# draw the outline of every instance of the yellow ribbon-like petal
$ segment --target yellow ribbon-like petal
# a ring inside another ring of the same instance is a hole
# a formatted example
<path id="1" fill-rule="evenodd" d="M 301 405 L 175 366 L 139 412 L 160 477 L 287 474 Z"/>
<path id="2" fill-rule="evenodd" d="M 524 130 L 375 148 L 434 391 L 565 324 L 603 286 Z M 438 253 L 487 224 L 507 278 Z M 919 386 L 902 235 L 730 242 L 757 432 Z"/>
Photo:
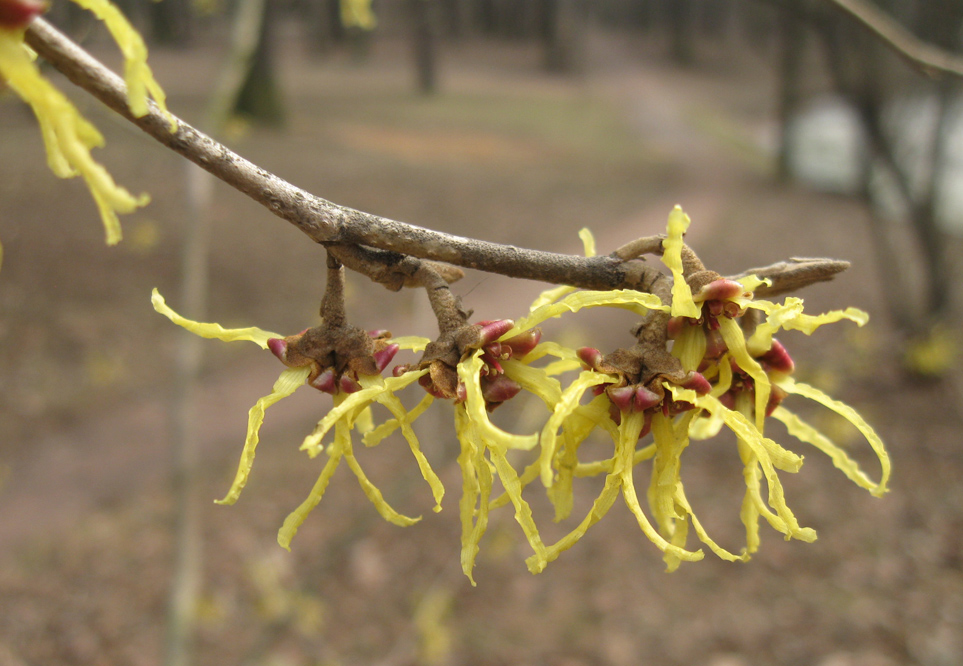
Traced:
<path id="1" fill-rule="evenodd" d="M 151 301 L 155 311 L 167 317 L 174 323 L 201 337 L 221 340 L 226 342 L 239 341 L 252 341 L 263 349 L 267 349 L 267 341 L 271 338 L 280 338 L 284 336 L 255 327 L 232 329 L 226 329 L 216 323 L 201 323 L 190 320 L 178 314 L 167 305 L 164 298 L 156 288 L 152 291 Z"/>
<path id="2" fill-rule="evenodd" d="M 594 386 L 613 381 L 611 376 L 591 371 L 583 371 L 579 376 L 562 394 L 556 405 L 553 413 L 544 426 L 541 433 L 541 449 L 539 459 L 541 481 L 546 488 L 551 487 L 553 479 L 551 466 L 557 450 L 557 432 L 562 428 L 566 421 L 579 406 L 579 402 L 585 391 Z"/>
<path id="3" fill-rule="evenodd" d="M 420 446 L 419 441 L 411 425 L 413 420 L 412 416 L 404 407 L 400 400 L 392 393 L 386 391 L 376 395 L 376 400 L 390 411 L 399 425 L 412 453 L 416 459 L 420 471 L 431 489 L 436 505 L 434 509 L 437 512 L 441 510 L 441 502 L 444 495 L 444 487 L 441 481 L 430 465 Z M 358 380 L 363 387 L 384 386 L 384 380 L 379 376 L 369 376 L 361 375 Z M 367 444 L 367 434 L 364 442 Z"/>
<path id="4" fill-rule="evenodd" d="M 125 80 L 128 90 L 128 103 L 132 114 L 136 117 L 142 117 L 148 113 L 148 94 L 153 98 L 170 123 L 172 132 L 177 129 L 176 119 L 166 110 L 166 95 L 155 79 L 147 61 L 147 49 L 141 36 L 130 24 L 117 7 L 107 0 L 72 0 L 77 4 L 91 11 L 105 24 L 124 56 L 125 64 Z"/>
<path id="5" fill-rule="evenodd" d="M 90 150 L 103 145 L 103 137 L 91 124 L 82 117 L 74 105 L 44 77 L 29 55 L 23 43 L 23 31 L 0 30 L 0 76 L 32 109 L 37 118 L 46 147 L 49 167 L 60 179 L 81 175 L 96 203 L 104 225 L 108 244 L 116 244 L 122 237 L 117 213 L 129 213 L 151 201 L 145 193 L 135 198 L 125 189 L 117 185 L 106 169 L 91 157 Z"/>
<path id="6" fill-rule="evenodd" d="M 475 583 L 472 575 L 475 559 L 479 550 L 479 543 L 487 528 L 493 480 L 492 466 L 484 456 L 485 449 L 475 423 L 468 415 L 463 404 L 455 407 L 455 418 L 456 430 L 461 447 L 457 462 L 462 474 L 463 483 L 462 494 L 459 504 L 460 519 L 462 528 L 461 541 L 461 563 L 463 571 L 474 587 Z"/>
<path id="7" fill-rule="evenodd" d="M 551 318 L 557 318 L 566 313 L 576 312 L 584 308 L 597 307 L 615 307 L 628 310 L 642 316 L 653 310 L 667 311 L 668 307 L 663 305 L 656 295 L 631 290 L 614 290 L 610 291 L 578 291 L 559 301 L 540 306 L 534 309 L 529 316 L 517 321 L 512 330 L 507 333 L 506 338 L 534 327 Z"/>
<path id="8" fill-rule="evenodd" d="M 846 319 L 852 321 L 861 327 L 868 322 L 868 314 L 861 310 L 854 308 L 832 311 L 818 315 L 804 315 L 802 298 L 788 297 L 781 305 L 763 300 L 750 303 L 748 307 L 759 309 L 766 313 L 766 320 L 759 323 L 747 343 L 748 350 L 754 355 L 759 355 L 769 350 L 772 345 L 772 336 L 779 330 L 798 330 L 809 336 L 822 325 L 833 323 Z"/>
<path id="9" fill-rule="evenodd" d="M 384 379 L 384 383 L 372 385 L 343 397 L 318 423 L 313 431 L 302 442 L 300 449 L 308 452 L 310 457 L 314 457 L 323 451 L 322 440 L 329 430 L 340 420 L 365 407 L 375 400 L 379 394 L 392 393 L 404 388 L 428 372 L 425 368 L 424 370 L 408 372 L 398 377 L 392 377 Z"/>
<path id="10" fill-rule="evenodd" d="M 231 505 L 235 503 L 247 482 L 254 459 L 257 445 L 259 441 L 259 429 L 263 423 L 265 410 L 280 400 L 292 394 L 305 383 L 310 372 L 310 368 L 288 368 L 283 371 L 276 382 L 271 393 L 259 399 L 249 412 L 247 433 L 238 469 L 233 483 L 226 496 L 215 503 Z"/>
<path id="11" fill-rule="evenodd" d="M 667 237 L 663 242 L 663 262 L 671 271 L 673 278 L 671 314 L 675 316 L 683 316 L 693 318 L 699 318 L 702 310 L 694 303 L 691 290 L 685 280 L 683 273 L 683 265 L 681 256 L 683 243 L 683 237 L 691 221 L 689 217 L 683 211 L 681 207 L 677 205 L 670 213 L 667 228 Z"/>
<path id="12" fill-rule="evenodd" d="M 871 446 L 881 465 L 881 478 L 879 483 L 870 488 L 870 492 L 875 496 L 881 496 L 888 491 L 887 485 L 891 472 L 891 461 L 882 441 L 875 431 L 852 407 L 832 398 L 814 387 L 794 380 L 790 376 L 779 380 L 778 386 L 788 393 L 806 397 L 824 406 L 840 415 L 857 428 Z M 819 446 L 815 442 L 799 437 L 804 440 Z M 859 483 L 855 478 L 849 477 Z"/>
<path id="13" fill-rule="evenodd" d="M 503 446 L 507 448 L 530 450 L 538 443 L 538 434 L 525 436 L 508 433 L 491 423 L 488 414 L 485 401 L 482 395 L 480 383 L 480 371 L 483 364 L 481 357 L 482 350 L 477 350 L 467 359 L 458 364 L 457 372 L 460 380 L 465 384 L 466 390 L 465 412 L 480 435 L 493 445 Z"/>

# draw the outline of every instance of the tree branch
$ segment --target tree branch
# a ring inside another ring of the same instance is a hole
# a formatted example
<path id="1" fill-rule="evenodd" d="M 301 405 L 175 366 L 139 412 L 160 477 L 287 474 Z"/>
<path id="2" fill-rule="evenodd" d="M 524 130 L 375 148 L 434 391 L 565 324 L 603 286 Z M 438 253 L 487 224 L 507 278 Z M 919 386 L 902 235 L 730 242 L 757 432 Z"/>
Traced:
<path id="1" fill-rule="evenodd" d="M 827 0 L 875 35 L 911 65 L 930 75 L 947 74 L 963 78 L 963 58 L 924 42 L 887 14 L 866 0 Z"/>
<path id="2" fill-rule="evenodd" d="M 400 262 L 399 254 L 513 277 L 591 289 L 627 288 L 662 296 L 670 293 L 671 279 L 657 268 L 640 261 L 627 260 L 641 251 L 652 252 L 655 239 L 646 239 L 624 246 L 611 255 L 588 258 L 514 247 L 442 233 L 337 205 L 299 188 L 248 161 L 178 118 L 176 130 L 172 131 L 167 118 L 152 102 L 145 117 L 134 117 L 127 106 L 127 90 L 123 80 L 42 19 L 35 19 L 25 34 L 28 45 L 75 84 L 163 144 L 290 222 L 315 241 L 331 248 L 334 254 L 350 268 L 368 266 L 362 273 L 371 274 L 371 265 Z M 398 271 L 387 271 L 378 281 L 395 290 L 406 282 Z M 849 264 L 827 260 L 817 280 L 829 279 Z M 380 255 L 360 248 L 352 253 L 345 250 L 346 246 L 362 246 L 398 255 Z M 449 270 L 446 280 L 453 281 L 458 275 Z M 779 271 L 767 276 L 777 280 Z M 806 285 L 794 282 L 794 288 Z"/>

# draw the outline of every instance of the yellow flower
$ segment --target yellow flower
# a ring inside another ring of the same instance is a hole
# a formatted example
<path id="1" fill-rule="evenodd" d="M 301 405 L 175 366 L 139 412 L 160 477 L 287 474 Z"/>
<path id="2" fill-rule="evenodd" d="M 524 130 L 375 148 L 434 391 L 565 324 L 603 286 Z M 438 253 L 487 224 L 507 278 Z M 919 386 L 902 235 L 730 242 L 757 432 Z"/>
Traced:
<path id="1" fill-rule="evenodd" d="M 423 403 L 409 412 L 394 394 L 424 375 L 426 371 L 416 371 L 385 379 L 375 374 L 356 374 L 347 385 L 339 384 L 348 390 L 334 390 L 334 405 L 300 447 L 313 457 L 324 451 L 329 458 L 307 499 L 288 516 L 278 534 L 279 544 L 286 548 L 308 514 L 321 500 L 330 479 L 343 459 L 356 476 L 364 492 L 382 516 L 395 524 L 408 525 L 418 520 L 401 515 L 390 506 L 364 473 L 353 452 L 351 430 L 357 429 L 365 433 L 365 445 L 376 445 L 390 432 L 399 428 L 406 439 L 432 492 L 439 511 L 444 488 L 422 453 L 411 424 L 430 402 Z M 292 394 L 301 386 L 308 383 L 312 374 L 323 375 L 312 362 L 283 370 L 270 394 L 259 399 L 249 412 L 247 433 L 238 469 L 231 487 L 219 504 L 234 504 L 248 480 L 253 463 L 266 408 Z M 152 295 L 153 308 L 178 325 L 202 337 L 227 341 L 250 341 L 282 358 L 283 343 L 299 336 L 285 337 L 258 328 L 226 329 L 215 323 L 200 323 L 185 318 L 173 311 L 155 289 Z M 375 401 L 385 406 L 394 417 L 377 428 L 373 426 L 370 407 Z M 422 338 L 393 338 L 391 347 L 416 350 L 423 349 L 428 341 Z M 321 441 L 333 427 L 335 440 L 326 448 Z M 284 360 L 291 363 L 289 354 Z M 323 386 L 310 384 L 323 390 Z"/>
<path id="2" fill-rule="evenodd" d="M 347 28 L 356 28 L 367 31 L 373 30 L 377 26 L 377 21 L 371 7 L 371 0 L 340 0 L 341 24 Z"/>
<path id="3" fill-rule="evenodd" d="M 128 213 L 149 203 L 149 195 L 134 196 L 116 184 L 106 169 L 91 157 L 91 150 L 104 144 L 103 136 L 80 113 L 72 103 L 43 76 L 33 60 L 33 54 L 24 44 L 25 23 L 12 27 L 0 26 L 0 76 L 32 109 L 38 120 L 47 152 L 49 168 L 60 178 L 82 176 L 95 201 L 105 228 L 107 244 L 114 245 L 122 238 L 117 213 Z M 106 0 L 74 0 L 77 4 L 90 10 L 104 22 L 124 53 L 130 109 L 136 117 L 147 113 L 147 95 L 152 95 L 165 114 L 164 95 L 146 63 L 146 49 L 141 38 L 116 8 Z M 175 127 L 173 117 L 168 114 L 174 131 Z"/>

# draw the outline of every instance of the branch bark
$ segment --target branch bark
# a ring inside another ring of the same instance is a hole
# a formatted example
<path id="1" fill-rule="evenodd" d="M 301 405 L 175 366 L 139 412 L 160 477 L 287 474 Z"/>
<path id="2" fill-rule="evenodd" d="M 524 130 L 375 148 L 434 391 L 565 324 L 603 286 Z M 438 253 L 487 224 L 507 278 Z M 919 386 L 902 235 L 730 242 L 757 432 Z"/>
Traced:
<path id="1" fill-rule="evenodd" d="M 922 41 L 886 13 L 865 0 L 827 0 L 877 37 L 910 64 L 928 74 L 946 74 L 963 78 L 963 58 Z"/>
<path id="2" fill-rule="evenodd" d="M 264 206 L 274 214 L 290 222 L 316 242 L 329 246 L 360 246 L 512 277 L 590 289 L 626 288 L 651 293 L 668 293 L 671 279 L 657 268 L 642 261 L 626 260 L 639 251 L 662 251 L 651 239 L 642 239 L 609 255 L 588 258 L 522 248 L 446 234 L 341 206 L 316 196 L 255 165 L 180 119 L 176 129 L 172 130 L 165 115 L 151 102 L 147 115 L 134 117 L 127 106 L 127 89 L 123 80 L 42 19 L 35 19 L 26 33 L 26 43 L 71 81 L 161 143 Z M 823 269 L 812 273 L 815 282 L 830 279 L 849 264 L 825 259 Z M 776 288 L 781 282 L 780 272 L 777 265 L 766 272 Z M 352 261 L 335 248 L 334 253 L 350 267 Z"/>

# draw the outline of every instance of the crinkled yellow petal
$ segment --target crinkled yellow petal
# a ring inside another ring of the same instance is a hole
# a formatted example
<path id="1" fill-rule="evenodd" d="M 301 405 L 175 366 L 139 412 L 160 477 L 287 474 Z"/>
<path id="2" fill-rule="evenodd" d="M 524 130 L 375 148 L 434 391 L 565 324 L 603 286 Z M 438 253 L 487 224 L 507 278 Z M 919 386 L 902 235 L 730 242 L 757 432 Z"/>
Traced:
<path id="1" fill-rule="evenodd" d="M 551 318 L 557 318 L 566 313 L 576 312 L 584 308 L 595 307 L 615 307 L 628 310 L 643 317 L 651 310 L 668 310 L 655 295 L 631 290 L 612 290 L 610 291 L 580 291 L 569 295 L 560 301 L 540 306 L 532 311 L 529 316 L 517 321 L 513 329 L 507 333 L 506 338 L 534 327 Z"/>
<path id="2" fill-rule="evenodd" d="M 526 559 L 526 563 L 531 573 L 539 573 L 551 562 L 558 558 L 561 553 L 575 545 L 585 534 L 587 530 L 603 518 L 618 497 L 622 481 L 618 472 L 612 471 L 606 477 L 604 485 L 585 518 L 569 533 L 553 544 L 547 547 L 542 558 L 533 555 Z"/>
<path id="3" fill-rule="evenodd" d="M 343 26 L 347 28 L 356 28 L 367 31 L 373 30 L 377 26 L 377 21 L 372 8 L 372 0 L 340 0 L 341 21 Z"/>
<path id="4" fill-rule="evenodd" d="M 839 401 L 834 399 L 812 386 L 799 382 L 794 381 L 790 376 L 779 381 L 779 387 L 791 394 L 801 395 L 814 401 L 835 412 L 855 426 L 866 439 L 879 459 L 881 467 L 881 481 L 869 490 L 875 496 L 881 496 L 888 491 L 887 485 L 891 472 L 891 461 L 882 441 L 871 426 L 851 407 Z"/>
<path id="5" fill-rule="evenodd" d="M 308 496 L 299 507 L 287 516 L 278 532 L 277 540 L 280 546 L 290 551 L 290 543 L 307 516 L 317 505 L 321 500 L 331 479 L 339 464 L 342 456 L 340 447 L 332 452 Z M 345 428 L 341 436 L 348 436 L 349 429 Z"/>
<path id="6" fill-rule="evenodd" d="M 402 433 L 408 443 L 409 447 L 417 462 L 420 472 L 430 488 L 436 504 L 434 511 L 441 511 L 441 502 L 444 495 L 444 487 L 441 481 L 430 465 L 420 447 L 420 443 L 411 426 L 412 418 L 401 402 L 393 393 L 383 392 L 377 395 L 376 400 L 390 411 L 400 425 Z M 363 388 L 384 385 L 384 380 L 378 375 L 371 376 L 359 375 L 359 381 Z"/>
<path id="7" fill-rule="evenodd" d="M 553 413 L 548 420 L 541 433 L 541 449 L 539 459 L 541 480 L 546 489 L 552 485 L 553 478 L 551 466 L 557 451 L 557 433 L 571 414 L 578 408 L 581 398 L 585 391 L 594 386 L 613 381 L 611 376 L 591 371 L 583 371 L 562 394 L 556 405 Z"/>
<path id="8" fill-rule="evenodd" d="M 402 337 L 392 338 L 388 342 L 399 345 L 400 349 L 415 351 L 423 351 L 431 341 L 427 338 L 416 336 L 400 336 Z"/>
<path id="9" fill-rule="evenodd" d="M 364 435 L 363 442 L 366 447 L 372 447 L 377 445 L 384 439 L 400 427 L 399 419 L 391 418 Z M 426 393 L 420 402 L 412 409 L 408 411 L 408 420 L 412 423 L 435 401 L 432 395 Z"/>
<path id="10" fill-rule="evenodd" d="M 617 438 L 617 428 L 608 413 L 610 402 L 605 395 L 595 397 L 588 405 L 578 406 L 563 423 L 562 446 L 555 458 L 557 477 L 548 490 L 548 495 L 555 509 L 555 522 L 566 519 L 570 514 L 574 504 L 573 481 L 579 467 L 578 450 L 581 444 L 600 423 L 607 422 Z"/>
<path id="11" fill-rule="evenodd" d="M 462 528 L 461 541 L 462 546 L 461 555 L 462 570 L 474 587 L 475 583 L 472 575 L 475 559 L 479 550 L 479 543 L 487 528 L 493 477 L 492 465 L 484 458 L 484 447 L 474 422 L 469 417 L 464 405 L 455 405 L 455 418 L 456 430 L 461 447 L 457 462 L 462 474 L 463 483 L 462 496 L 459 503 L 460 520 Z"/>
<path id="12" fill-rule="evenodd" d="M 91 157 L 90 149 L 103 145 L 103 138 L 97 130 L 82 117 L 74 105 L 42 75 L 23 44 L 23 31 L 0 30 L 0 76 L 33 110 L 39 123 L 47 152 L 49 166 L 58 177 L 68 178 L 80 175 L 84 180 L 94 199 L 103 222 L 109 246 L 115 244 L 121 239 L 121 231 L 117 213 L 128 213 L 150 202 L 146 193 L 136 197 L 116 184 L 106 169 Z"/>
<path id="13" fill-rule="evenodd" d="M 379 394 L 395 392 L 404 388 L 429 371 L 425 369 L 406 373 L 398 377 L 384 378 L 384 383 L 368 387 L 347 395 L 322 418 L 311 433 L 302 442 L 300 449 L 307 451 L 310 457 L 314 457 L 323 451 L 322 440 L 327 433 L 338 421 L 374 401 Z"/>
<path id="14" fill-rule="evenodd" d="M 691 290 L 685 280 L 681 255 L 683 244 L 683 237 L 691 221 L 689 217 L 683 211 L 681 207 L 677 205 L 670 213 L 667 228 L 667 237 L 663 242 L 663 262 L 671 271 L 673 278 L 671 315 L 697 318 L 701 317 L 701 309 L 694 303 Z"/>
<path id="15" fill-rule="evenodd" d="M 693 404 L 711 414 L 718 414 L 724 419 L 725 423 L 736 436 L 748 440 L 753 448 L 757 448 L 765 452 L 767 458 L 775 468 L 792 473 L 798 472 L 803 463 L 803 457 L 793 453 L 772 440 L 761 435 L 752 425 L 745 416 L 738 411 L 728 409 L 716 398 L 710 395 L 698 395 L 694 390 L 682 388 L 668 382 L 663 382 L 664 388 L 671 392 L 674 400 Z"/>
<path id="16" fill-rule="evenodd" d="M 705 355 L 706 347 L 706 337 L 701 325 L 684 325 L 680 334 L 673 342 L 671 354 L 679 360 L 684 370 L 693 371 L 698 369 Z"/>
<path id="17" fill-rule="evenodd" d="M 170 123 L 172 132 L 177 128 L 176 119 L 166 110 L 166 95 L 154 78 L 147 61 L 147 49 L 141 36 L 130 24 L 118 8 L 107 0 L 72 0 L 77 4 L 91 11 L 105 24 L 123 54 L 125 61 L 125 80 L 128 90 L 128 104 L 133 115 L 138 118 L 148 113 L 148 94 L 153 98 Z"/>
<path id="18" fill-rule="evenodd" d="M 878 494 L 879 485 L 871 480 L 859 467 L 858 463 L 854 460 L 840 447 L 812 426 L 784 407 L 780 406 L 773 411 L 772 416 L 786 425 L 789 434 L 804 442 L 814 446 L 831 458 L 835 466 L 840 470 L 852 481 L 861 487 L 869 490 L 874 494 Z"/>
<path id="19" fill-rule="evenodd" d="M 547 564 L 546 551 L 533 518 L 530 506 L 522 496 L 522 487 L 517 474 L 506 458 L 504 448 L 499 446 L 489 446 L 488 451 L 499 478 L 507 494 L 515 507 L 515 517 L 533 550 L 535 559 L 543 569 Z"/>
<path id="20" fill-rule="evenodd" d="M 466 398 L 465 405 L 466 413 L 479 434 L 491 445 L 503 446 L 508 448 L 528 450 L 534 447 L 538 442 L 538 434 L 525 436 L 508 433 L 491 423 L 481 391 L 480 380 L 480 371 L 483 364 L 481 357 L 481 350 L 477 350 L 467 359 L 458 364 L 457 372 L 460 380 L 466 385 Z"/>
<path id="21" fill-rule="evenodd" d="M 721 559 L 728 561 L 746 561 L 750 558 L 748 552 L 744 552 L 740 555 L 736 555 L 718 545 L 714 540 L 709 537 L 706 531 L 692 509 L 688 501 L 680 484 L 677 488 L 675 499 L 677 503 L 688 515 L 699 539 L 703 543 L 716 555 Z"/>
<path id="22" fill-rule="evenodd" d="M 557 379 L 549 376 L 543 369 L 535 368 L 515 360 L 510 359 L 502 362 L 504 370 L 506 376 L 515 381 L 525 390 L 539 397 L 551 411 L 561 398 L 561 386 Z"/>
<path id="23" fill-rule="evenodd" d="M 671 543 L 661 536 L 648 519 L 640 505 L 634 485 L 633 475 L 634 453 L 644 420 L 644 412 L 635 412 L 623 414 L 620 426 L 620 438 L 615 456 L 616 464 L 621 481 L 623 499 L 634 516 L 644 535 L 665 554 L 670 554 L 684 561 L 697 561 L 705 558 L 702 550 L 690 551 Z"/>
<path id="24" fill-rule="evenodd" d="M 404 527 L 409 526 L 419 521 L 421 517 L 410 517 L 402 515 L 389 505 L 378 488 L 369 480 L 361 468 L 355 456 L 349 440 L 344 446 L 343 456 L 349 467 L 355 475 L 365 495 L 384 519 L 396 525 Z"/>
<path id="25" fill-rule="evenodd" d="M 809 336 L 822 325 L 833 323 L 846 319 L 852 321 L 861 327 L 868 322 L 868 314 L 856 308 L 848 308 L 844 310 L 836 310 L 818 315 L 807 315 L 803 313 L 803 302 L 800 298 L 788 297 L 781 305 L 767 301 L 757 301 L 750 303 L 749 307 L 761 310 L 767 314 L 766 320 L 759 323 L 747 343 L 750 353 L 757 355 L 764 353 L 771 348 L 773 335 L 779 330 L 798 330 Z"/>
<path id="26" fill-rule="evenodd" d="M 771 391 L 771 385 L 768 375 L 757 361 L 750 354 L 747 348 L 743 332 L 738 323 L 727 317 L 719 317 L 720 331 L 731 355 L 742 370 L 750 375 L 754 381 L 755 387 L 755 424 L 757 429 L 761 434 L 764 430 L 765 413 Z"/>
<path id="27" fill-rule="evenodd" d="M 674 399 L 691 403 L 711 414 L 718 413 L 740 441 L 740 456 L 744 459 L 747 499 L 743 505 L 743 520 L 747 526 L 747 539 L 750 545 L 748 553 L 754 551 L 749 533 L 751 521 L 757 519 L 760 514 L 776 529 L 789 537 L 807 541 L 815 541 L 816 533 L 810 528 L 802 528 L 786 503 L 783 488 L 775 469 L 796 473 L 802 465 L 803 458 L 785 449 L 772 440 L 762 436 L 744 414 L 736 410 L 730 410 L 711 395 L 700 396 L 691 390 L 678 388 L 666 382 L 664 387 L 671 391 Z M 760 467 L 768 487 L 768 504 L 775 512 L 769 511 L 761 495 L 759 471 Z M 743 394 L 737 397 L 737 405 L 747 400 Z M 746 503 L 751 499 L 752 506 Z"/>
<path id="28" fill-rule="evenodd" d="M 597 252 L 595 239 L 590 229 L 586 227 L 579 230 L 578 235 L 583 244 L 583 249 L 585 257 L 590 258 L 596 256 Z"/>
<path id="29" fill-rule="evenodd" d="M 744 290 L 751 293 L 763 285 L 770 286 L 773 282 L 767 278 L 760 278 L 755 275 L 749 275 L 739 279 L 738 282 L 743 286 Z"/>
<path id="30" fill-rule="evenodd" d="M 155 311 L 167 317 L 174 323 L 201 337 L 220 340 L 228 342 L 241 340 L 254 342 L 264 349 L 267 349 L 267 341 L 271 338 L 280 338 L 284 336 L 255 327 L 235 329 L 226 329 L 216 323 L 201 323 L 184 318 L 167 306 L 164 298 L 156 288 L 152 291 L 151 301 Z"/>
<path id="31" fill-rule="evenodd" d="M 248 426 L 246 438 L 237 472 L 233 483 L 226 496 L 215 503 L 229 505 L 235 503 L 246 483 L 254 460 L 256 447 L 259 441 L 259 431 L 264 419 L 264 413 L 267 407 L 292 394 L 305 383 L 310 372 L 310 368 L 288 368 L 283 371 L 274 385 L 272 393 L 259 399 L 249 411 Z"/>
<path id="32" fill-rule="evenodd" d="M 676 486 L 681 484 L 680 474 L 681 452 L 688 444 L 688 437 L 676 438 L 671 418 L 657 411 L 652 417 L 651 428 L 656 449 L 656 454 L 652 471 L 652 477 L 647 496 L 650 508 L 659 528 L 664 535 L 670 537 L 674 534 L 677 521 L 685 518 L 677 512 L 675 500 Z"/>

